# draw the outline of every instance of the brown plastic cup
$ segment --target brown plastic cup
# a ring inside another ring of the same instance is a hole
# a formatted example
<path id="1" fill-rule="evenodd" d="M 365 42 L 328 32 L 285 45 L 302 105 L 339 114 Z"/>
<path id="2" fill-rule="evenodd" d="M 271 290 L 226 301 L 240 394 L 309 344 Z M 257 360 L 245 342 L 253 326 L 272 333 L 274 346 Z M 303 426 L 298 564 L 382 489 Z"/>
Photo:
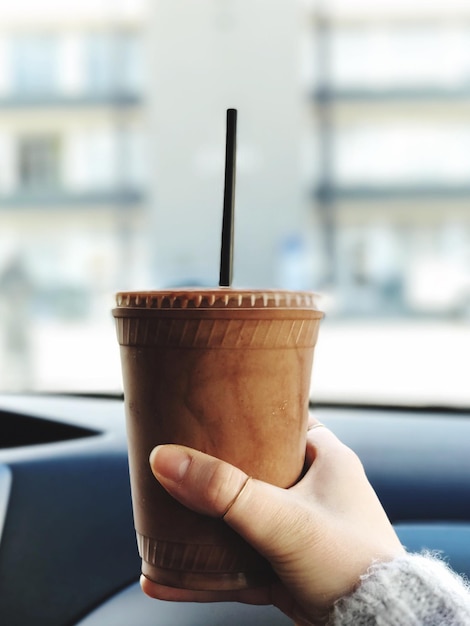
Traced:
<path id="1" fill-rule="evenodd" d="M 251 476 L 284 488 L 291 486 L 298 480 L 304 466 L 310 382 L 313 354 L 322 313 L 315 307 L 315 294 L 308 292 L 241 290 L 220 288 L 213 289 L 118 293 L 114 314 L 120 347 L 126 412 L 133 511 L 143 575 L 156 582 L 173 587 L 200 590 L 229 590 L 261 585 L 273 579 L 274 575 L 268 563 L 221 520 L 194 513 L 171 498 L 153 476 L 149 464 L 150 451 L 158 444 L 176 443 L 192 447 L 232 463 Z"/>

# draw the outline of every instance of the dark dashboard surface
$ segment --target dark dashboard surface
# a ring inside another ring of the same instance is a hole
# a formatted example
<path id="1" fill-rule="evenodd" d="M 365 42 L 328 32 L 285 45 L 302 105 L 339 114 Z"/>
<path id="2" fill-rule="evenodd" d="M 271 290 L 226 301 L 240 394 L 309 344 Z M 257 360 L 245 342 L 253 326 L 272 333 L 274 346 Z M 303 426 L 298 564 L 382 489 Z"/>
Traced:
<path id="1" fill-rule="evenodd" d="M 0 623 L 10 626 L 62 626 L 76 624 L 81 626 L 160 625 L 262 624 L 280 625 L 291 623 L 272 607 L 247 607 L 239 605 L 181 605 L 150 600 L 141 593 L 137 585 L 140 569 L 133 529 L 128 474 L 123 402 L 119 399 L 42 395 L 3 395 L 0 402 Z M 314 414 L 360 455 L 368 474 L 404 544 L 411 550 L 440 549 L 456 570 L 470 575 L 470 412 L 388 410 L 344 407 L 317 407 Z"/>

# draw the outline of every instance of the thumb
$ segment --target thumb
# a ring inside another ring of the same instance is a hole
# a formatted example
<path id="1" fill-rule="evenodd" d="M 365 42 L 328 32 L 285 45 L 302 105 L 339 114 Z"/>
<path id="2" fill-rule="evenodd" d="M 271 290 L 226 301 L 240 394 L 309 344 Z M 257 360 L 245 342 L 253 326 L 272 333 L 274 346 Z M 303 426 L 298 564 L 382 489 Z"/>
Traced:
<path id="1" fill-rule="evenodd" d="M 293 523 L 292 508 L 296 505 L 295 496 L 288 491 L 254 479 L 247 481 L 247 474 L 230 464 L 198 451 L 182 446 L 169 444 L 156 447 L 150 455 L 150 464 L 155 477 L 168 492 L 181 503 L 196 512 L 215 517 L 224 517 L 224 521 L 228 524 L 255 548 L 275 565 L 276 561 L 282 561 L 293 549 L 293 537 L 300 537 L 298 533 L 293 532 Z"/>

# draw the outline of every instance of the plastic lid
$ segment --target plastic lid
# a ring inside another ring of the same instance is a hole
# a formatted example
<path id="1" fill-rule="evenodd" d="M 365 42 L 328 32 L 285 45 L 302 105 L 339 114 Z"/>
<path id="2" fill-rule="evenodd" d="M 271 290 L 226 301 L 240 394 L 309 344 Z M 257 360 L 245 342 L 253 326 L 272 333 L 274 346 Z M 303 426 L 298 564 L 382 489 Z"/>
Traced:
<path id="1" fill-rule="evenodd" d="M 185 288 L 169 290 L 130 292 L 119 292 L 116 296 L 117 308 L 162 309 L 184 309 L 188 308 L 207 309 L 221 308 L 226 309 L 251 308 L 291 308 L 319 310 L 317 305 L 318 295 L 313 292 L 306 291 L 270 290 L 222 288 L 196 289 Z"/>

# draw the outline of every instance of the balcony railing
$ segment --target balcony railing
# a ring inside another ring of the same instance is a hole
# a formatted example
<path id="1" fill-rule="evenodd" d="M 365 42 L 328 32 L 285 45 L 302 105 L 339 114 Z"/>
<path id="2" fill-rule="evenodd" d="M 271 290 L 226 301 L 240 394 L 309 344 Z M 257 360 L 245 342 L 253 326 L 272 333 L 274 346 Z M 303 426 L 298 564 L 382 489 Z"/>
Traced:
<path id="1" fill-rule="evenodd" d="M 464 101 L 470 99 L 470 85 L 465 85 L 460 87 L 450 88 L 429 86 L 417 87 L 401 87 L 399 86 L 387 88 L 349 87 L 332 86 L 316 88 L 312 93 L 312 98 L 319 104 L 331 104 L 337 102 L 368 102 L 389 103 L 405 101 L 438 101 L 443 102 Z"/>
<path id="2" fill-rule="evenodd" d="M 23 93 L 0 95 L 0 109 L 14 109 L 59 107 L 78 107 L 101 106 L 136 106 L 142 103 L 142 95 L 138 93 L 123 91 L 112 91 L 100 93 L 84 93 L 75 95 L 71 95 L 54 92 L 33 94 Z"/>
<path id="3" fill-rule="evenodd" d="M 371 201 L 388 199 L 393 200 L 413 200 L 466 199 L 470 198 L 470 184 L 449 185 L 439 184 L 413 184 L 407 185 L 403 184 L 389 185 L 342 185 L 338 183 L 334 185 L 320 184 L 314 190 L 314 196 L 320 202 L 345 201 Z"/>
<path id="4" fill-rule="evenodd" d="M 135 188 L 127 188 L 125 189 L 118 189 L 102 190 L 82 192 L 73 192 L 66 190 L 32 191 L 18 191 L 14 193 L 6 194 L 0 194 L 0 211 L 13 208 L 36 208 L 40 209 L 57 208 L 67 208 L 80 207 L 81 209 L 97 205 L 128 206 L 144 203 L 145 193 L 143 190 Z"/>

